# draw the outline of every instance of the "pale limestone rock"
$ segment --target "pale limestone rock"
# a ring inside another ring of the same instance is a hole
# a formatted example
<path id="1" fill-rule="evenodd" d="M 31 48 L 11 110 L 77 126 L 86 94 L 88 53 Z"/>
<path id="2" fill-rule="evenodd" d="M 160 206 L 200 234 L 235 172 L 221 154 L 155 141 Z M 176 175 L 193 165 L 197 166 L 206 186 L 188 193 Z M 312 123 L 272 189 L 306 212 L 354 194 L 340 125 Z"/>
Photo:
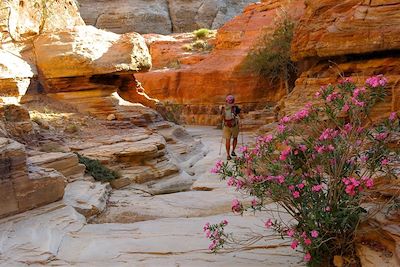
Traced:
<path id="1" fill-rule="evenodd" d="M 173 32 L 186 32 L 195 30 L 201 28 L 210 28 L 215 29 L 220 27 L 229 20 L 241 12 L 247 4 L 258 2 L 254 0 L 148 0 L 116 0 L 112 1 L 100 0 L 79 0 L 81 14 L 86 23 L 118 33 L 130 32 L 167 34 Z"/>
<path id="2" fill-rule="evenodd" d="M 109 74 L 109 73 L 135 71 L 145 71 L 151 68 L 151 58 L 149 54 L 143 38 L 138 33 L 130 33 L 122 35 L 112 33 L 97 29 L 91 26 L 77 26 L 73 30 L 48 33 L 41 34 L 34 42 L 38 67 L 46 79 L 79 76 Z"/>
<path id="3" fill-rule="evenodd" d="M 131 185 L 120 190 L 113 191 L 110 197 L 109 201 L 114 204 L 108 207 L 106 211 L 98 217 L 95 221 L 99 223 L 109 223 L 113 222 L 122 223 L 127 223 L 158 218 L 200 217 L 224 213 L 230 212 L 232 199 L 240 197 L 240 193 L 233 191 L 235 190 L 217 189 L 210 191 L 192 191 L 161 195 L 151 196 L 139 190 L 135 191 L 135 185 Z"/>
<path id="4" fill-rule="evenodd" d="M 73 153 L 52 152 L 50 153 L 44 153 L 33 156 L 28 158 L 28 162 L 41 167 L 54 169 L 58 171 L 64 175 L 68 180 L 74 180 L 79 179 L 83 177 L 85 172 L 85 166 L 79 162 L 77 155 Z"/>
<path id="5" fill-rule="evenodd" d="M 29 86 L 30 80 L 36 73 L 36 69 L 35 69 L 23 59 L 6 50 L 0 49 L 0 97 L 5 96 L 14 96 L 16 97 L 25 94 Z"/>
<path id="6" fill-rule="evenodd" d="M 76 210 L 87 218 L 91 217 L 100 213 L 103 212 L 106 207 L 107 202 L 108 198 L 111 188 L 108 183 L 93 182 L 87 181 L 77 181 L 70 183 L 66 186 L 63 201 L 66 205 L 74 207 Z"/>
<path id="7" fill-rule="evenodd" d="M 34 264 L 45 264 L 52 260 L 58 253 L 59 247 L 66 235 L 80 230 L 85 224 L 85 218 L 71 207 L 66 206 L 60 203 L 55 203 L 50 205 L 0 220 L 0 252 L 2 256 L 0 259 L 0 266 L 13 266 L 17 263 L 23 266 Z"/>
<path id="8" fill-rule="evenodd" d="M 243 217 L 230 214 L 222 214 L 222 215 L 198 218 L 179 218 L 161 219 L 131 224 L 91 224 L 86 226 L 80 231 L 65 238 L 60 248 L 57 258 L 62 262 L 67 262 L 71 264 L 78 263 L 96 266 L 109 266 L 117 264 L 119 266 L 204 266 L 270 266 L 274 267 L 283 266 L 306 266 L 301 261 L 301 254 L 291 249 L 289 240 L 283 240 L 279 238 L 266 242 L 259 242 L 250 246 L 246 250 L 230 251 L 223 253 L 213 254 L 207 250 L 209 243 L 203 232 L 203 227 L 206 222 L 217 223 L 224 219 L 230 221 L 226 231 L 233 232 L 237 238 L 248 238 L 255 230 L 267 235 L 272 234 L 272 230 L 264 230 L 264 216 L 259 214 L 258 216 L 247 215 Z"/>
<path id="9" fill-rule="evenodd" d="M 180 174 L 176 175 L 172 175 L 172 177 L 167 177 L 160 180 L 148 182 L 146 191 L 154 195 L 163 194 L 169 194 L 183 191 L 187 191 L 190 190 L 192 185 L 195 180 L 195 177 L 189 175 L 185 172 L 183 170 Z"/>
<path id="10" fill-rule="evenodd" d="M 115 118 L 117 117 L 113 114 L 111 114 L 107 116 L 107 120 L 110 121 L 117 119 Z"/>
<path id="11" fill-rule="evenodd" d="M 61 0 L 53 2 L 45 1 L 46 2 L 25 0 L 9 0 L 0 2 L 0 31 L 6 35 L 2 38 L 8 39 L 10 34 L 18 41 L 31 37 L 40 33 L 41 32 L 51 31 L 68 28 L 79 25 L 85 25 L 79 14 L 75 1 L 71 0 Z M 45 3 L 46 8 L 41 4 Z"/>
<path id="12" fill-rule="evenodd" d="M 168 5 L 166 0 L 113 0 L 115 1 L 99 0 L 94 1 L 90 0 L 79 0 L 81 14 L 87 24 L 96 26 L 98 28 L 105 29 L 117 33 L 123 33 L 135 31 L 141 33 L 156 32 L 162 34 L 166 34 L 171 33 L 172 27 L 168 9 Z"/>

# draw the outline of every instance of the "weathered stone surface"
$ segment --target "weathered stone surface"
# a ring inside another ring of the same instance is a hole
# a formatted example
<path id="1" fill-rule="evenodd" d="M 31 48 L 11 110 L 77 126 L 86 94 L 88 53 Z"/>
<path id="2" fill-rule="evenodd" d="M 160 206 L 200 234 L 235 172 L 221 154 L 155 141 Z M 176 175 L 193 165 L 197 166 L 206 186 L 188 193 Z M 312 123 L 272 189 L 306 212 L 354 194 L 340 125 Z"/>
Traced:
<path id="1" fill-rule="evenodd" d="M 373 53 L 379 51 L 383 51 L 396 50 L 400 49 L 400 15 L 398 11 L 400 7 L 400 1 L 391 0 L 377 1 L 363 1 L 347 0 L 338 2 L 334 0 L 327 0 L 323 1 L 306 1 L 307 5 L 307 9 L 305 14 L 302 18 L 296 31 L 292 47 L 293 59 L 300 60 L 307 57 L 329 57 L 341 55 Z"/>
<path id="2" fill-rule="evenodd" d="M 1 254 L 0 261 L 0 266 L 23 266 L 41 264 L 46 264 L 52 260 L 58 254 L 58 250 L 63 240 L 67 234 L 78 231 L 85 225 L 85 218 L 77 212 L 72 207 L 68 207 L 60 203 L 55 203 L 50 205 L 11 217 L 0 220 L 0 250 Z"/>
<path id="3" fill-rule="evenodd" d="M 23 0 L 11 0 L 9 1 L 2 1 L 0 4 L 0 29 L 2 40 L 10 38 L 10 34 L 17 41 L 31 37 L 40 33 L 45 32 L 68 28 L 79 25 L 85 25 L 79 14 L 75 1 L 71 0 L 62 0 L 54 2 L 47 2 Z"/>
<path id="4" fill-rule="evenodd" d="M 81 14 L 86 23 L 100 28 L 109 30 L 118 33 L 130 32 L 167 34 L 173 32 L 187 32 L 202 28 L 216 29 L 220 27 L 226 22 L 241 12 L 245 6 L 256 1 L 252 0 L 203 0 L 199 1 L 191 0 L 153 0 L 149 1 L 141 0 L 119 0 L 115 1 L 97 0 L 79 0 Z"/>
<path id="5" fill-rule="evenodd" d="M 196 38 L 192 33 L 180 33 L 178 34 L 165 35 L 151 34 L 147 34 L 143 35 L 149 48 L 152 59 L 153 70 L 163 68 L 179 68 L 186 67 L 183 65 L 193 65 L 205 59 L 209 52 L 207 51 L 197 51 L 194 49 L 191 50 L 185 49 L 185 46 L 189 46 L 193 44 Z M 210 37 L 201 39 L 211 45 L 215 40 L 215 35 Z"/>
<path id="6" fill-rule="evenodd" d="M 359 257 L 361 261 L 362 266 L 396 266 L 400 265 L 400 228 L 399 224 L 400 218 L 400 214 L 398 209 L 393 209 L 389 211 L 387 208 L 383 208 L 377 204 L 375 208 L 371 212 L 372 216 L 365 222 L 361 226 L 358 230 L 357 251 Z"/>
<path id="7" fill-rule="evenodd" d="M 82 178 L 85 172 L 85 166 L 79 163 L 78 157 L 73 153 L 51 152 L 53 153 L 44 153 L 34 156 L 28 158 L 28 162 L 32 164 L 46 168 L 54 169 L 58 171 L 64 175 L 68 180 L 74 180 L 80 178 Z"/>
<path id="8" fill-rule="evenodd" d="M 23 59 L 6 50 L 0 49 L 0 97 L 7 97 L 12 96 L 16 97 L 22 95 L 24 95 L 28 88 L 30 83 L 30 79 L 36 74 L 36 69 L 29 64 Z"/>
<path id="9" fill-rule="evenodd" d="M 219 106 L 225 103 L 226 94 L 234 94 L 238 103 L 250 110 L 255 109 L 258 103 L 277 102 L 285 93 L 284 87 L 278 84 L 274 86 L 261 77 L 250 74 L 244 74 L 241 68 L 245 59 L 249 52 L 257 43 L 262 34 L 272 33 L 275 27 L 275 20 L 276 14 L 281 7 L 286 7 L 290 15 L 296 19 L 300 17 L 304 9 L 304 1 L 294 1 L 290 3 L 284 1 L 253 4 L 246 8 L 242 14 L 226 24 L 218 32 L 216 46 L 212 53 L 200 62 L 180 69 L 170 69 L 158 70 L 136 75 L 143 85 L 148 95 L 157 99 L 180 105 L 186 123 L 215 125 L 219 119 Z"/>
<path id="10" fill-rule="evenodd" d="M 7 136 L 11 137 L 22 143 L 26 143 L 30 142 L 34 140 L 34 134 L 35 134 L 32 122 L 31 123 L 30 116 L 28 110 L 21 106 L 13 104 L 8 105 L 0 106 L 0 121 L 1 121 Z"/>
<path id="11" fill-rule="evenodd" d="M 388 80 L 388 95 L 384 102 L 378 103 L 374 108 L 371 115 L 373 119 L 388 117 L 391 111 L 396 111 L 400 109 L 400 67 L 399 69 L 400 58 L 396 57 L 384 57 L 382 58 L 364 59 L 349 61 L 345 60 L 342 62 L 332 63 L 323 61 L 308 70 L 303 72 L 296 82 L 296 86 L 292 92 L 280 102 L 281 116 L 285 114 L 291 114 L 304 107 L 307 102 L 316 102 L 315 94 L 323 85 L 332 84 L 336 84 L 341 78 L 341 72 L 351 77 L 358 85 L 363 85 L 366 79 L 371 76 L 378 73 L 386 76 Z"/>
<path id="12" fill-rule="evenodd" d="M 77 181 L 70 183 L 66 186 L 63 201 L 66 205 L 74 207 L 76 210 L 87 218 L 91 217 L 100 213 L 103 212 L 106 207 L 107 202 L 109 194 L 111 189 L 108 183 L 93 182 L 87 181 Z"/>
<path id="13" fill-rule="evenodd" d="M 116 0 L 112 1 L 102 0 L 79 0 L 80 5 L 79 9 L 83 18 L 87 24 L 96 26 L 97 28 L 106 29 L 113 32 L 118 33 L 134 32 L 145 33 L 154 32 L 162 34 L 166 34 L 171 33 L 172 27 L 168 7 L 168 1 L 164 0 L 153 0 L 149 1 L 139 0 Z"/>
<path id="14" fill-rule="evenodd" d="M 107 74 L 117 72 L 122 72 L 145 71 L 151 68 L 151 59 L 149 55 L 148 50 L 142 37 L 136 33 L 131 33 L 120 35 L 97 29 L 91 26 L 81 26 L 73 28 L 74 30 L 54 32 L 41 34 L 34 42 L 38 68 L 46 79 L 78 76 Z"/>
<path id="15" fill-rule="evenodd" d="M 57 201 L 63 197 L 65 184 L 64 176 L 52 169 L 45 169 L 33 166 L 26 167 L 26 156 L 25 147 L 21 144 L 11 139 L 0 138 L 0 192 L 1 190 L 0 198 L 3 204 L 0 209 L 0 217 L 2 217 L 24 211 Z"/>

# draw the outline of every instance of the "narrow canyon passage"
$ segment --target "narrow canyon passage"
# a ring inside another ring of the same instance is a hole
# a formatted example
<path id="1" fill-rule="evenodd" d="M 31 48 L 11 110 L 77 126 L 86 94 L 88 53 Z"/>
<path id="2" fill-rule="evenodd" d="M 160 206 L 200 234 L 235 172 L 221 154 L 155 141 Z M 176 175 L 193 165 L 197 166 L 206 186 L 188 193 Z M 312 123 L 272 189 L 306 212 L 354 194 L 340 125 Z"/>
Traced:
<path id="1" fill-rule="evenodd" d="M 217 159 L 226 157 L 223 148 L 220 156 L 221 131 L 210 127 L 187 127 L 188 132 L 204 145 L 201 154 L 193 156 L 190 170 L 196 179 L 190 191 L 158 195 L 150 195 L 139 190 L 132 185 L 112 192 L 102 219 L 93 223 L 87 223 L 85 218 L 72 207 L 62 201 L 14 216 L 0 220 L 0 266 L 161 266 L 302 266 L 301 256 L 291 249 L 288 242 L 278 238 L 266 242 L 262 241 L 240 250 L 225 250 L 217 254 L 210 253 L 207 249 L 209 245 L 202 228 L 206 222 L 217 223 L 224 219 L 228 220 L 227 232 L 233 232 L 238 239 L 248 238 L 252 233 L 273 234 L 264 229 L 265 214 L 246 214 L 242 217 L 231 213 L 231 200 L 236 197 L 243 198 L 239 193 L 227 188 L 226 183 L 210 172 Z M 244 135 L 244 144 L 253 138 Z"/>

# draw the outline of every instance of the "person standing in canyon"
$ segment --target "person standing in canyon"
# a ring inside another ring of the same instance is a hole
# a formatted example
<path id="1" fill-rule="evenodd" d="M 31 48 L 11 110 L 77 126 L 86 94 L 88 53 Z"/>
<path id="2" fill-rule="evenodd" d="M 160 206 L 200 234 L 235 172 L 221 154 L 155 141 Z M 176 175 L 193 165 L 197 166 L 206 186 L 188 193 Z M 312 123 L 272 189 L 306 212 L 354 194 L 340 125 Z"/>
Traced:
<path id="1" fill-rule="evenodd" d="M 221 117 L 223 124 L 223 138 L 225 138 L 225 144 L 227 156 L 227 160 L 230 160 L 231 158 L 236 156 L 235 151 L 237 144 L 238 137 L 239 133 L 239 117 L 240 109 L 235 103 L 235 99 L 233 95 L 228 95 L 226 98 L 226 102 L 225 106 L 221 110 Z M 231 138 L 233 139 L 232 144 L 232 151 L 230 154 L 231 142 Z"/>

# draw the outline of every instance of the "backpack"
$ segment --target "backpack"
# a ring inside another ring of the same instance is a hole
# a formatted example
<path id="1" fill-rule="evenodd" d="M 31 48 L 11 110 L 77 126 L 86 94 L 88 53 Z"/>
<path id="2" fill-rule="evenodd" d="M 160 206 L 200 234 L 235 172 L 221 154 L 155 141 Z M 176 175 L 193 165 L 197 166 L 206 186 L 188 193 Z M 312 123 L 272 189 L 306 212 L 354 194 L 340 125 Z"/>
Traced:
<path id="1" fill-rule="evenodd" d="M 224 126 L 231 128 L 236 126 L 237 122 L 237 116 L 235 116 L 239 113 L 237 111 L 238 107 L 237 106 L 227 105 L 226 105 L 223 111 L 224 119 Z"/>

